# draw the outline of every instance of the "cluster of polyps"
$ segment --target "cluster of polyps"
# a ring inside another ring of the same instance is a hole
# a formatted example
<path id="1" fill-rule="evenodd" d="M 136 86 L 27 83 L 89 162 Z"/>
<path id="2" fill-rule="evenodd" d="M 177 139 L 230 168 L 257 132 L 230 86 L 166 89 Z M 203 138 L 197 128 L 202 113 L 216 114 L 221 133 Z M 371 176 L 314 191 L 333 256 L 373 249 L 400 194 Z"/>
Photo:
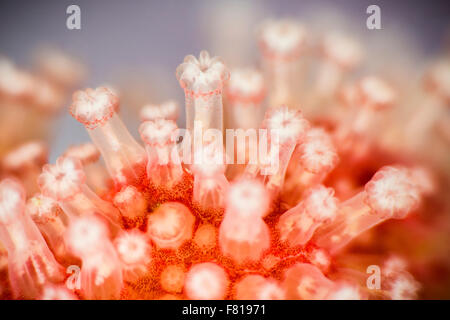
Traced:
<path id="1" fill-rule="evenodd" d="M 26 203 L 24 187 L 13 179 L 5 179 L 0 184 L 0 240 L 6 250 L 0 249 L 0 258 L 6 256 L 9 276 L 9 286 L 0 281 L 0 288 L 9 287 L 14 298 L 51 299 L 187 298 L 192 299 L 316 299 L 415 298 L 419 287 L 402 260 L 389 257 L 382 269 L 381 287 L 374 291 L 365 286 L 365 275 L 355 269 L 352 277 L 335 262 L 346 246 L 364 232 L 391 218 L 402 219 L 418 207 L 423 197 L 434 192 L 434 186 L 425 168 L 418 166 L 369 161 L 374 142 L 369 139 L 373 116 L 395 103 L 395 91 L 378 77 L 367 77 L 354 84 L 342 85 L 346 73 L 357 65 L 361 57 L 360 49 L 354 42 L 335 33 L 324 38 L 319 51 L 323 59 L 316 82 L 314 106 L 318 106 L 335 94 L 339 94 L 348 112 L 335 119 L 334 126 L 320 126 L 314 118 L 307 120 L 298 108 L 297 80 L 301 77 L 300 58 L 306 49 L 304 28 L 290 21 L 271 22 L 261 29 L 260 40 L 263 56 L 263 72 L 253 69 L 236 69 L 230 73 L 222 60 L 202 50 L 199 59 L 188 55 L 175 73 L 186 96 L 186 129 L 191 133 L 197 126 L 223 131 L 224 121 L 227 127 L 249 129 L 264 128 L 277 131 L 276 140 L 267 139 L 269 153 L 238 170 L 226 165 L 222 141 L 200 136 L 202 147 L 188 146 L 196 160 L 192 163 L 183 163 L 179 148 L 178 110 L 176 102 L 169 101 L 161 105 L 147 105 L 142 110 L 139 132 L 145 148 L 131 136 L 118 115 L 119 99 L 107 88 L 88 89 L 74 93 L 70 114 L 85 126 L 93 142 L 69 148 L 55 163 L 42 166 L 46 158 L 46 149 L 38 144 L 25 145 L 3 161 L 24 184 L 30 197 Z M 430 81 L 440 97 L 448 93 L 448 81 L 440 69 Z M 64 285 L 64 267 L 71 269 L 74 265 L 82 267 L 74 286 Z M 264 119 L 260 119 L 266 94 L 269 102 Z M 352 171 L 372 173 L 364 181 Z M 97 163 L 100 153 L 106 165 L 106 171 Z M 37 181 L 41 193 L 34 194 L 33 181 Z M 223 93 L 226 97 L 224 110 L 222 100 Z M 278 166 L 268 168 L 275 161 Z"/>

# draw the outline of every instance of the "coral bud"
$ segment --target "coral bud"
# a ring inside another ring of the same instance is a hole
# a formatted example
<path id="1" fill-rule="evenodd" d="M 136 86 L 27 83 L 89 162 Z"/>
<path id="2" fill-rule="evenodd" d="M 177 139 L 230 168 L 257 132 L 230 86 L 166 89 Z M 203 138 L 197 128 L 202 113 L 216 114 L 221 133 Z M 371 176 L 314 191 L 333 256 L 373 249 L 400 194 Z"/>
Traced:
<path id="1" fill-rule="evenodd" d="M 193 241 L 199 248 L 203 250 L 207 250 L 211 249 L 215 247 L 217 242 L 217 233 L 216 229 L 213 225 L 209 224 L 204 224 L 200 226 L 199 226 L 196 232 L 195 233 Z"/>
<path id="2" fill-rule="evenodd" d="M 49 281 L 62 281 L 64 276 L 62 267 L 58 264 L 36 225 L 25 211 L 25 195 L 23 187 L 17 182 L 9 179 L 6 179 L 0 182 L 0 240 L 6 248 L 8 252 L 8 270 L 10 283 L 13 293 L 16 298 L 32 299 L 38 298 L 42 290 L 43 285 Z"/>
<path id="3" fill-rule="evenodd" d="M 147 176 L 156 186 L 165 186 L 170 187 L 179 182 L 183 174 L 183 170 L 181 166 L 181 162 L 178 156 L 178 151 L 176 143 L 176 139 L 178 136 L 178 128 L 175 122 L 171 120 L 159 119 L 151 121 L 145 121 L 140 125 L 139 130 L 142 139 L 146 145 L 147 157 Z"/>
<path id="4" fill-rule="evenodd" d="M 275 280 L 266 278 L 262 276 L 258 275 L 247 275 L 240 280 L 235 286 L 235 299 L 240 300 L 281 300 L 285 299 L 283 290 Z"/>
<path id="5" fill-rule="evenodd" d="M 151 248 L 144 233 L 133 229 L 132 231 L 121 233 L 115 240 L 114 244 L 120 260 L 121 260 L 123 268 L 123 276 L 125 281 L 135 281 L 142 276 L 148 271 L 148 265 L 151 259 Z"/>
<path id="6" fill-rule="evenodd" d="M 365 190 L 356 195 L 352 198 L 342 203 L 339 208 L 338 217 L 332 222 L 324 226 L 317 235 L 316 242 L 320 247 L 327 248 L 330 252 L 335 253 L 358 235 L 372 227 L 390 218 L 402 219 L 412 210 L 418 205 L 420 197 L 419 191 L 413 183 L 406 168 L 390 166 L 387 166 L 380 169 L 365 186 Z"/>
<path id="7" fill-rule="evenodd" d="M 112 229 L 116 231 L 119 227 L 118 225 L 119 213 L 117 209 L 108 202 L 103 200 L 94 193 L 85 183 L 86 178 L 80 161 L 76 159 L 65 157 L 59 157 L 54 165 L 48 164 L 44 166 L 42 174 L 38 177 L 38 183 L 43 195 L 48 196 L 57 201 L 66 214 L 72 217 L 77 217 L 86 214 L 96 213 L 100 215 L 108 221 Z"/>
<path id="8" fill-rule="evenodd" d="M 334 284 L 330 279 L 326 278 L 318 268 L 312 265 L 304 263 L 298 263 L 286 270 L 284 276 L 283 287 L 286 291 L 286 295 L 287 299 L 314 300 L 323 300 L 331 293 L 334 288 Z"/>
<path id="9" fill-rule="evenodd" d="M 113 245 L 109 239 L 107 226 L 103 221 L 92 215 L 76 218 L 70 224 L 66 233 L 66 242 L 71 252 L 79 257 L 82 261 L 82 267 L 80 275 L 81 279 L 81 293 L 84 298 L 89 299 L 118 299 L 123 286 L 122 270 L 122 266 Z"/>
<path id="10" fill-rule="evenodd" d="M 179 113 L 179 106 L 177 102 L 173 100 L 168 100 L 158 105 L 150 104 L 144 106 L 140 111 L 140 117 L 141 121 L 150 121 L 158 119 L 163 119 L 175 121 L 178 119 Z"/>
<path id="11" fill-rule="evenodd" d="M 243 263 L 250 261 L 258 260 L 265 250 L 269 249 L 270 241 L 270 237 L 269 230 L 262 218 L 268 210 L 269 202 L 268 203 L 269 196 L 263 185 L 256 181 L 241 180 L 231 185 L 228 197 L 225 215 L 219 230 L 219 244 L 223 254 L 231 257 L 238 263 Z"/>
<path id="12" fill-rule="evenodd" d="M 322 184 L 307 191 L 303 199 L 298 205 L 281 215 L 277 227 L 280 233 L 280 239 L 283 241 L 287 241 L 291 246 L 304 245 L 310 240 L 315 230 L 322 224 L 333 220 L 337 214 L 338 208 L 338 201 L 334 196 L 334 190 L 331 188 L 326 188 Z"/>
<path id="13" fill-rule="evenodd" d="M 227 293 L 229 282 L 226 272 L 215 263 L 207 262 L 193 265 L 186 275 L 185 288 L 185 293 L 189 299 L 198 300 L 217 300 L 224 299 Z"/>
<path id="14" fill-rule="evenodd" d="M 180 293 L 182 292 L 185 280 L 185 272 L 182 266 L 178 265 L 169 265 L 162 271 L 160 279 L 161 286 L 165 291 L 173 293 Z"/>
<path id="15" fill-rule="evenodd" d="M 211 58 L 207 51 L 201 51 L 198 59 L 191 55 L 185 57 L 184 62 L 177 67 L 176 71 L 176 75 L 181 87 L 184 89 L 186 100 L 186 129 L 192 131 L 194 127 L 194 121 L 200 121 L 204 129 L 214 128 L 223 131 L 223 110 L 221 93 L 225 82 L 229 79 L 229 72 L 222 60 L 218 57 Z"/>
<path id="16" fill-rule="evenodd" d="M 195 218 L 186 206 L 177 202 L 165 202 L 152 213 L 148 216 L 148 225 L 147 234 L 158 247 L 164 249 L 176 249 L 187 240 L 192 238 L 193 229 Z"/>
<path id="17" fill-rule="evenodd" d="M 145 216 L 147 209 L 147 202 L 145 198 L 142 193 L 137 190 L 134 186 L 127 186 L 122 188 L 122 190 L 116 194 L 113 200 L 114 204 L 120 211 L 122 215 L 127 218 L 132 219 Z"/>
<path id="18" fill-rule="evenodd" d="M 70 110 L 71 115 L 85 126 L 92 140 L 101 153 L 106 164 L 108 171 L 117 184 L 122 184 L 138 180 L 141 176 L 140 167 L 145 158 L 145 152 L 142 147 L 138 144 L 128 131 L 116 113 L 119 103 L 118 98 L 106 88 L 101 87 L 96 89 L 87 89 L 84 91 L 77 91 L 73 96 L 73 100 Z"/>

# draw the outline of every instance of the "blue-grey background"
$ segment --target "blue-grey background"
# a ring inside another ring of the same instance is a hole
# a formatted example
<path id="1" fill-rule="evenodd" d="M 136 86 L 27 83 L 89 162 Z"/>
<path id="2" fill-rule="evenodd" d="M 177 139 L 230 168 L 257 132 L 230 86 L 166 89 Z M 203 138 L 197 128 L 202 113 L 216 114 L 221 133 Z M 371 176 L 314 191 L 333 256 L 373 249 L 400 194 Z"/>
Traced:
<path id="1" fill-rule="evenodd" d="M 394 58 L 414 69 L 420 62 L 442 50 L 449 31 L 450 13 L 448 1 L 328 0 L 315 1 L 285 0 L 229 0 L 225 1 L 205 0 L 155 0 L 151 1 L 137 0 L 60 0 L 56 1 L 4 0 L 0 2 L 0 53 L 12 58 L 18 64 L 26 67 L 30 62 L 31 51 L 45 44 L 55 45 L 82 59 L 89 68 L 89 76 L 83 86 L 97 86 L 103 84 L 110 84 L 120 87 L 126 95 L 143 95 L 142 100 L 148 99 L 157 102 L 174 97 L 183 105 L 183 93 L 175 79 L 175 68 L 187 54 L 197 54 L 205 48 L 215 55 L 221 55 L 233 65 L 255 64 L 257 56 L 255 41 L 255 26 L 265 18 L 289 17 L 301 20 L 314 32 L 341 29 L 361 40 L 370 53 L 368 57 L 374 68 L 386 65 Z M 67 112 L 63 112 L 54 131 L 52 145 L 52 160 L 70 144 L 89 140 L 83 128 Z M 382 14 L 382 30 L 370 31 L 366 29 L 366 8 L 371 4 L 380 5 Z M 81 30 L 67 30 L 66 25 L 66 9 L 71 3 L 81 6 Z M 136 117 L 137 109 L 123 105 L 122 114 L 134 136 L 137 131 Z M 184 122 L 181 117 L 180 126 Z"/>

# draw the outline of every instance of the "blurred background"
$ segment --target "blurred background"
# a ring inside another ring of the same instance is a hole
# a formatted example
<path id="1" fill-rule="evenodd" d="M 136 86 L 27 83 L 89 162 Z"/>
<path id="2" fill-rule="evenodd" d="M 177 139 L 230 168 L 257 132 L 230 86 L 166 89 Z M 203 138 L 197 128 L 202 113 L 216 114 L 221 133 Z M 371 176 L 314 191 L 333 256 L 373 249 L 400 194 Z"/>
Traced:
<path id="1" fill-rule="evenodd" d="M 359 40 L 365 48 L 367 58 L 362 73 L 370 69 L 389 69 L 403 63 L 408 77 L 416 76 L 423 68 L 423 61 L 446 49 L 446 41 L 449 37 L 450 10 L 447 1 L 405 1 L 327 0 L 316 1 L 284 0 L 273 1 L 267 0 L 241 1 L 237 0 L 217 1 L 195 0 L 188 1 L 100 0 L 54 1 L 2 0 L 0 6 L 0 55 L 6 56 L 22 68 L 28 68 L 32 63 L 33 52 L 44 46 L 54 46 L 79 59 L 86 65 L 88 73 L 80 87 L 109 85 L 119 90 L 122 97 L 121 114 L 133 135 L 137 135 L 138 109 L 147 102 L 158 103 L 171 98 L 176 99 L 183 108 L 184 94 L 175 77 L 175 69 L 187 54 L 198 54 L 200 50 L 205 49 L 216 55 L 222 56 L 230 66 L 254 65 L 258 63 L 256 32 L 257 25 L 267 18 L 291 17 L 303 23 L 313 35 L 317 35 L 338 29 Z M 54 161 L 69 145 L 90 140 L 85 129 L 70 116 L 65 107 L 60 113 L 50 135 L 51 143 L 50 160 Z M 366 25 L 366 9 L 372 3 L 381 7 L 382 30 L 367 30 Z M 81 7 L 81 30 L 67 30 L 66 25 L 66 9 L 72 3 Z M 179 125 L 184 126 L 184 118 L 181 114 Z"/>

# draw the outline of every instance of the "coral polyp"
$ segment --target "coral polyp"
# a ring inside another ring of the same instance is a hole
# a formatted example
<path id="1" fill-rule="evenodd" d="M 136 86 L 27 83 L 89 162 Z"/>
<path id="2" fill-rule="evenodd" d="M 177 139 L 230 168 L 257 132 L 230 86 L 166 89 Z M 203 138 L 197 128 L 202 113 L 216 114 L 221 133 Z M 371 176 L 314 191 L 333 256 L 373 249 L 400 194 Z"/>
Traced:
<path id="1" fill-rule="evenodd" d="M 265 23 L 258 32 L 262 61 L 261 68 L 228 66 L 225 60 L 201 50 L 199 58 L 188 55 L 174 73 L 185 95 L 185 125 L 181 125 L 179 105 L 174 99 L 158 104 L 149 102 L 140 110 L 139 140 L 130 133 L 122 120 L 120 95 L 105 86 L 75 91 L 68 112 L 85 127 L 92 141 L 70 147 L 52 163 L 48 163 L 48 146 L 38 141 L 28 142 L 10 150 L 2 159 L 0 190 L 0 297 L 19 299 L 413 299 L 432 296 L 436 289 L 432 284 L 436 275 L 426 271 L 434 264 L 447 265 L 448 257 L 439 252 L 448 249 L 448 243 L 439 243 L 448 221 L 448 202 L 444 195 L 449 168 L 411 151 L 426 135 L 448 147 L 448 142 L 434 130 L 448 100 L 449 63 L 435 64 L 427 73 L 422 90 L 436 113 L 419 108 L 410 119 L 390 113 L 405 102 L 404 92 L 383 74 L 348 77 L 365 59 L 360 44 L 344 35 L 329 32 L 311 51 L 306 27 L 290 19 Z M 37 80 L 4 61 L 0 61 L 0 74 L 9 75 L 0 79 L 0 99 L 20 102 L 26 95 L 34 102 L 32 83 Z M 78 76 L 70 62 L 58 56 L 53 58 L 61 67 L 42 62 L 43 71 L 54 89 L 72 87 Z M 316 59 L 310 93 L 301 86 L 306 77 L 302 58 Z M 380 268 L 379 286 L 369 286 L 367 271 L 375 266 Z M 425 247 L 432 248 L 429 255 L 420 251 Z M 422 136 L 409 136 L 419 130 Z"/>

